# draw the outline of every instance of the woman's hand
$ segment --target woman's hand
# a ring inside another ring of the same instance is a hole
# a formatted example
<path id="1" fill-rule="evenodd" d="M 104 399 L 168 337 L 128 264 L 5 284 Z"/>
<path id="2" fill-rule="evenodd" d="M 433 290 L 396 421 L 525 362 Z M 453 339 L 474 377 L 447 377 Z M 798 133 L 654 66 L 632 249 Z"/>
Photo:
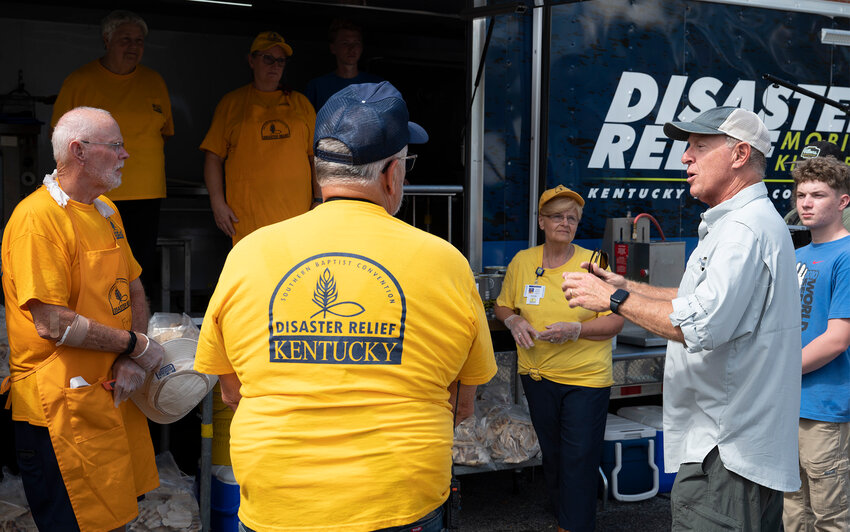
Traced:
<path id="1" fill-rule="evenodd" d="M 569 341 L 576 341 L 579 337 L 581 330 L 581 322 L 557 322 L 546 326 L 546 330 L 542 331 L 538 336 L 538 340 L 547 341 L 553 343 L 560 344 Z"/>
<path id="2" fill-rule="evenodd" d="M 539 333 L 521 316 L 517 314 L 513 314 L 504 320 L 504 324 L 511 332 L 515 342 L 519 346 L 530 350 L 534 345 L 534 339 L 538 337 Z"/>

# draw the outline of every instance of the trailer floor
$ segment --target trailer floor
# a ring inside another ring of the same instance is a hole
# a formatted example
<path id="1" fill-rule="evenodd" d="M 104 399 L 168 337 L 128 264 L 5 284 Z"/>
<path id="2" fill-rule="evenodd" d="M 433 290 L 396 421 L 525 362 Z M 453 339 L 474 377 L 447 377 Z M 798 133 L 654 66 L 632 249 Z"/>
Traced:
<path id="1" fill-rule="evenodd" d="M 459 516 L 459 530 L 463 532 L 533 532 L 557 530 L 555 519 L 547 505 L 542 470 L 538 467 L 515 472 L 510 470 L 471 474 L 460 477 L 462 506 Z M 669 494 L 661 494 L 648 500 L 628 503 L 609 499 L 604 510 L 601 501 L 597 500 L 597 532 L 650 532 L 670 530 L 671 522 Z"/>

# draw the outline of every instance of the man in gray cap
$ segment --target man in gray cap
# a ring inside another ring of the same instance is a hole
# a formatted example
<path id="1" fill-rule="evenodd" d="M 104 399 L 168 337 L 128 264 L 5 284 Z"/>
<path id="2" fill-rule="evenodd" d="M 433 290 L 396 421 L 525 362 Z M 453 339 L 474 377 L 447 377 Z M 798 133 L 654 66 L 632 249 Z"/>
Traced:
<path id="1" fill-rule="evenodd" d="M 762 181 L 771 144 L 768 130 L 756 114 L 740 108 L 720 107 L 703 112 L 692 121 L 666 123 L 663 130 L 668 137 L 690 143 L 683 155 L 691 195 L 709 205 L 699 226 L 699 243 L 690 257 L 678 290 L 635 282 L 593 266 L 593 274 L 568 274 L 562 287 L 571 304 L 596 311 L 611 310 L 668 340 L 664 379 L 664 464 L 679 467 L 671 498 L 674 530 L 780 530 L 783 493 L 800 488 L 797 448 L 801 360 L 799 287 L 795 270 L 795 256 L 789 232 L 769 199 Z"/>
<path id="2" fill-rule="evenodd" d="M 416 156 L 407 152 L 409 143 L 424 143 L 428 137 L 422 127 L 408 121 L 408 110 L 400 93 L 389 83 L 352 85 L 333 95 L 318 113 L 314 142 L 318 180 L 325 202 L 306 214 L 256 230 L 238 243 L 229 255 L 205 316 L 195 363 L 197 369 L 221 376 L 223 401 L 235 407 L 230 450 L 235 477 L 241 487 L 240 530 L 441 531 L 442 505 L 449 495 L 453 432 L 450 392 L 459 388 L 458 422 L 470 412 L 476 385 L 485 383 L 497 372 L 488 325 L 469 264 L 456 247 L 393 218 L 401 203 L 404 178 Z"/>

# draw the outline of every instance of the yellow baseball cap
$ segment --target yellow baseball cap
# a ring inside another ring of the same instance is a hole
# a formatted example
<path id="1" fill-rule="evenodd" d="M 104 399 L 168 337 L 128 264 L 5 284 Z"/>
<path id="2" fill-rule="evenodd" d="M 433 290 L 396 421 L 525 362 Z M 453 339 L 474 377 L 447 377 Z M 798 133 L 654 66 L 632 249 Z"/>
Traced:
<path id="1" fill-rule="evenodd" d="M 572 199 L 577 202 L 580 207 L 585 206 L 585 200 L 577 193 L 562 185 L 557 186 L 547 190 L 542 193 L 538 205 L 538 211 L 548 202 L 558 197 L 564 197 Z"/>
<path id="2" fill-rule="evenodd" d="M 280 46 L 288 57 L 293 54 L 293 50 L 277 32 L 271 31 L 267 31 L 259 34 L 254 40 L 250 49 L 250 53 L 267 50 L 275 46 Z"/>

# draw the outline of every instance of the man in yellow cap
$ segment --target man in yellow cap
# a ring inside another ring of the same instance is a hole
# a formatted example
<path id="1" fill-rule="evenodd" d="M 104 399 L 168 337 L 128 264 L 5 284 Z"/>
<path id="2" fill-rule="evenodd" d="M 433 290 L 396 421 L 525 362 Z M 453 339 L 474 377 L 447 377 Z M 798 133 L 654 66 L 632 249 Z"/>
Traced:
<path id="1" fill-rule="evenodd" d="M 313 159 L 312 142 L 316 115 L 312 106 L 305 96 L 281 85 L 281 81 L 287 60 L 293 53 L 292 49 L 278 33 L 266 30 L 254 39 L 247 61 L 253 72 L 253 82 L 225 95 L 216 108 L 210 128 L 200 147 L 205 153 L 204 174 L 216 225 L 236 243 L 255 229 L 293 217 L 308 211 L 314 203 L 320 202 L 320 190 L 316 181 Z"/>

